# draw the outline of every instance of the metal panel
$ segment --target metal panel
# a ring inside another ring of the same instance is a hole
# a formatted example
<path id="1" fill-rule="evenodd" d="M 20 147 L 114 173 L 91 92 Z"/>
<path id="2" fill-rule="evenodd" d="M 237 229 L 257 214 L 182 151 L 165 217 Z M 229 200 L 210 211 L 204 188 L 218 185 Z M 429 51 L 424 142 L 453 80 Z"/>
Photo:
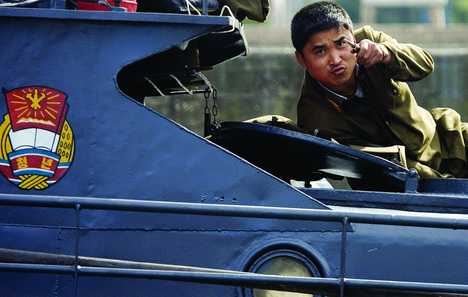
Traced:
<path id="1" fill-rule="evenodd" d="M 32 193 L 55 195 L 137 197 L 145 199 L 216 202 L 283 206 L 293 202 L 299 207 L 325 208 L 324 206 L 284 183 L 171 121 L 121 94 L 115 82 L 115 75 L 124 65 L 210 32 L 228 28 L 236 23 L 228 17 L 174 15 L 168 14 L 136 14 L 27 9 L 0 9 L 0 39 L 9 40 L 8 49 L 0 58 L 0 67 L 10 71 L 0 73 L 0 84 L 5 91 L 24 86 L 49 86 L 68 94 L 68 105 L 67 120 L 73 130 L 75 138 L 75 157 L 65 177 L 44 191 L 31 190 Z M 0 189 L 4 193 L 17 193 L 22 192 L 2 179 Z M 0 107 L 0 115 L 6 113 L 3 103 Z"/>

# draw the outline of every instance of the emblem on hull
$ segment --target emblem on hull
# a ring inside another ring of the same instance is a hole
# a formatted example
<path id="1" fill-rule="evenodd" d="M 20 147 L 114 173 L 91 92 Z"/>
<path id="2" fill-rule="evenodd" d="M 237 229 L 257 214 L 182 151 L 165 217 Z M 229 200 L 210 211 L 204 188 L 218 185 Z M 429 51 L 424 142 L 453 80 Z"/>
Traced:
<path id="1" fill-rule="evenodd" d="M 53 88 L 38 86 L 27 86 L 5 92 L 5 98 L 8 109 L 8 113 L 4 115 L 0 128 L 0 171 L 7 179 L 21 189 L 26 190 L 42 190 L 59 181 L 69 168 L 73 160 L 74 154 L 74 137 L 72 129 L 66 119 L 68 108 L 66 94 Z"/>

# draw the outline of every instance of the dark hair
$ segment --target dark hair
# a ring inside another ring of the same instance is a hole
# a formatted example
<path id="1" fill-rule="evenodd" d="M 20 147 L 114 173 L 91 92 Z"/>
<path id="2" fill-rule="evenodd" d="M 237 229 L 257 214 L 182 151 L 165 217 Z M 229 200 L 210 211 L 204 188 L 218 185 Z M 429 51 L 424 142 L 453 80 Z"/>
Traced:
<path id="1" fill-rule="evenodd" d="M 301 52 L 311 36 L 319 32 L 328 30 L 334 28 L 338 28 L 342 26 L 352 31 L 352 21 L 345 9 L 336 3 L 329 1 L 321 1 L 306 6 L 297 12 L 294 17 L 291 24 L 291 36 L 293 45 L 297 51 Z"/>

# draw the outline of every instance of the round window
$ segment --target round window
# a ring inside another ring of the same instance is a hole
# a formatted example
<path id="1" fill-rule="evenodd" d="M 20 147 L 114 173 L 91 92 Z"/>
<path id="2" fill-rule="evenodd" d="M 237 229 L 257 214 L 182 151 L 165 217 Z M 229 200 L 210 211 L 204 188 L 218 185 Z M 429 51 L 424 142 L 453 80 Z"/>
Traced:
<path id="1" fill-rule="evenodd" d="M 283 250 L 274 250 L 260 256 L 250 267 L 249 271 L 262 274 L 272 275 L 295 276 L 305 277 L 320 276 L 319 270 L 317 268 L 309 258 L 297 251 L 286 249 L 288 250 L 281 249 Z M 281 291 L 258 289 L 251 290 L 247 290 L 247 296 L 256 297 L 309 297 L 313 296 L 312 294 L 298 293 Z"/>

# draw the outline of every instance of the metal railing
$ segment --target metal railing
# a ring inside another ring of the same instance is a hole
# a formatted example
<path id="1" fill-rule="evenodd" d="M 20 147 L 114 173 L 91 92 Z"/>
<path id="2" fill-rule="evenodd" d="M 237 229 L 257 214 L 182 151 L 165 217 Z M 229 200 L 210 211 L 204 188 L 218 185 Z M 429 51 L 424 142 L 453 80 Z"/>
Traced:
<path id="1" fill-rule="evenodd" d="M 458 284 L 426 283 L 346 278 L 346 260 L 347 234 L 350 223 L 374 224 L 437 228 L 468 230 L 468 215 L 412 213 L 371 213 L 363 211 L 326 210 L 238 205 L 221 205 L 194 203 L 139 200 L 100 198 L 87 198 L 0 194 L 0 205 L 9 206 L 42 207 L 75 209 L 75 227 L 76 231 L 74 265 L 54 265 L 15 263 L 0 263 L 0 270 L 9 271 L 29 271 L 74 274 L 75 278 L 75 292 L 77 296 L 79 275 L 115 277 L 142 278 L 227 285 L 310 293 L 323 293 L 344 296 L 345 288 L 350 290 L 355 289 L 390 290 L 424 292 L 437 292 L 463 294 L 468 294 L 468 285 Z M 173 271 L 83 266 L 79 266 L 80 227 L 81 229 L 80 214 L 83 209 L 161 213 L 203 215 L 210 216 L 264 218 L 283 220 L 300 220 L 338 222 L 342 225 L 341 234 L 340 277 L 336 278 L 270 276 L 251 273 L 229 271 L 219 272 L 194 271 Z"/>
<path id="2" fill-rule="evenodd" d="M 141 200 L 102 198 L 65 197 L 30 195 L 16 195 L 0 194 L 0 205 L 61 208 L 75 208 L 78 214 L 81 209 L 127 211 L 157 213 L 168 213 L 202 215 L 240 217 L 305 220 L 344 222 L 345 218 L 349 223 L 360 223 L 438 228 L 459 229 L 468 230 L 468 215 L 415 213 L 371 213 L 364 211 L 323 210 L 315 209 L 291 208 L 241 205 L 221 205 L 197 203 L 176 202 Z"/>

